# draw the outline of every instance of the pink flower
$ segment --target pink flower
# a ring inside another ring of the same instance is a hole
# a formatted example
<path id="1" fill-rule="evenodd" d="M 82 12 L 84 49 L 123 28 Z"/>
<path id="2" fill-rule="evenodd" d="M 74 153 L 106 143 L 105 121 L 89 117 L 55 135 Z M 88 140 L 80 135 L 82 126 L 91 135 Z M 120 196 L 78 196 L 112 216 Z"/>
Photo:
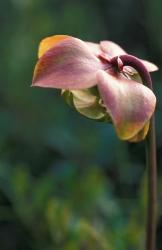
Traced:
<path id="1" fill-rule="evenodd" d="M 118 137 L 123 140 L 138 141 L 144 139 L 148 131 L 149 125 L 149 121 L 155 109 L 156 102 L 156 98 L 152 91 L 140 82 L 131 79 L 139 75 L 132 67 L 124 67 L 121 72 L 115 68 L 111 61 L 113 57 L 122 55 L 126 53 L 121 47 L 114 43 L 109 41 L 103 41 L 98 44 L 83 41 L 74 37 L 63 35 L 55 35 L 57 36 L 48 37 L 41 41 L 38 55 L 39 59 L 35 68 L 32 86 L 36 86 L 48 88 L 56 88 L 65 90 L 72 94 L 74 106 L 78 107 L 75 103 L 78 94 L 79 95 L 81 106 L 83 106 L 78 111 L 84 114 L 84 107 L 92 107 L 95 111 L 97 94 L 92 94 L 91 90 L 96 86 L 100 97 L 98 100 L 100 106 L 111 120 L 116 130 Z M 147 61 L 141 60 L 145 66 L 149 71 L 154 71 L 158 69 L 157 66 Z M 119 69 L 122 63 L 119 58 Z"/>

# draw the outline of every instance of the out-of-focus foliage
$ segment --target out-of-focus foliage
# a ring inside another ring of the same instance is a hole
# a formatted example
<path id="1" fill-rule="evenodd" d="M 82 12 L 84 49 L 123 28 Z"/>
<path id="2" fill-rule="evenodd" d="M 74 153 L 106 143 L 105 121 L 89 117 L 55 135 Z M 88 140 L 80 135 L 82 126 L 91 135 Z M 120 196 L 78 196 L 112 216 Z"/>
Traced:
<path id="1" fill-rule="evenodd" d="M 96 42 L 100 40 L 108 39 L 118 43 L 130 53 L 154 62 L 160 67 L 162 63 L 162 18 L 161 14 L 162 4 L 161 0 L 148 1 L 118 0 L 61 0 L 1 0 L 0 5 L 0 20 L 1 36 L 0 45 L 1 49 L 0 86 L 0 244 L 2 250 L 118 250 L 129 250 L 144 249 L 146 208 L 146 182 L 145 155 L 144 143 L 134 144 L 123 143 L 118 140 L 111 125 L 92 121 L 83 117 L 67 106 L 61 97 L 60 91 L 34 88 L 30 88 L 33 70 L 37 57 L 37 49 L 39 41 L 46 36 L 54 34 L 69 34 L 82 39 Z M 160 167 L 162 163 L 162 87 L 161 83 L 162 73 L 160 71 L 153 75 L 155 91 L 158 99 L 156 115 L 158 154 L 159 182 L 158 186 L 159 194 L 159 217 L 157 233 L 158 249 L 162 249 L 161 236 L 162 231 L 161 210 L 162 173 Z"/>

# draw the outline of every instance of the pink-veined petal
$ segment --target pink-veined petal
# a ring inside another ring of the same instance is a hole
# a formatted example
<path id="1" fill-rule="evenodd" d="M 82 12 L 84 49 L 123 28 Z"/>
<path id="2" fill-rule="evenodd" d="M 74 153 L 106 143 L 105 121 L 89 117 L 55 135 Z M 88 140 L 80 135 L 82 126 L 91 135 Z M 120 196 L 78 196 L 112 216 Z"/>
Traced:
<path id="1" fill-rule="evenodd" d="M 100 69 L 104 69 L 106 65 L 101 62 L 90 50 L 86 43 L 77 38 L 69 37 L 58 42 L 55 46 L 50 49 L 41 57 L 36 65 L 34 73 L 33 82 L 32 86 L 47 87 L 51 88 L 66 89 L 81 89 L 88 88 L 92 86 L 96 85 L 96 72 Z"/>
<path id="2" fill-rule="evenodd" d="M 117 133 L 120 139 L 124 140 L 128 140 L 134 137 L 144 126 L 148 122 L 152 115 L 154 111 L 156 102 L 156 98 L 152 91 L 148 88 L 141 84 L 132 80 L 129 80 L 125 78 L 120 76 L 116 77 L 109 74 L 101 70 L 97 74 L 98 86 L 101 96 L 109 114 L 114 124 Z"/>

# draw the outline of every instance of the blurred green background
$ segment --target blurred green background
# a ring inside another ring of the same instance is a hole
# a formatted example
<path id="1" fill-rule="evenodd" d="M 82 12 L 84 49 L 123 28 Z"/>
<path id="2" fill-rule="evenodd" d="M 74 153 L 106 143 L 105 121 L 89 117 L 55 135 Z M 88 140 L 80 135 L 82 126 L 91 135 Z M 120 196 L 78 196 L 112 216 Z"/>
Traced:
<path id="1" fill-rule="evenodd" d="M 112 126 L 105 123 L 94 122 L 83 117 L 66 105 L 57 90 L 30 88 L 34 65 L 37 59 L 37 48 L 40 40 L 47 36 L 55 34 L 69 34 L 84 40 L 97 42 L 101 40 L 112 40 L 120 45 L 130 53 L 153 62 L 160 67 L 162 63 L 162 0 L 85 0 L 0 0 L 0 26 L 1 30 L 0 49 L 0 82 L 0 223 L 0 250 L 7 250 L 143 250 L 145 238 L 146 202 L 147 193 L 144 143 L 132 144 L 119 141 L 116 136 Z M 162 249 L 161 235 L 162 231 L 162 166 L 162 83 L 162 71 L 153 74 L 154 88 L 158 99 L 156 116 L 158 157 L 158 192 L 159 206 L 157 234 L 157 240 L 158 250 Z"/>

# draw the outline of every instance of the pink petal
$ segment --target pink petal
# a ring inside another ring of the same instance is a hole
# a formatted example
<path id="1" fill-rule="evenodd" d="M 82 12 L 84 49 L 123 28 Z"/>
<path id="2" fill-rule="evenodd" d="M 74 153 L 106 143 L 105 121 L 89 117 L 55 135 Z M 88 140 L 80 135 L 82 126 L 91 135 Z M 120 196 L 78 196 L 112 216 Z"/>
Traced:
<path id="1" fill-rule="evenodd" d="M 109 114 L 114 124 L 117 133 L 120 139 L 124 140 L 128 140 L 132 138 L 141 130 L 151 117 L 154 111 L 156 102 L 156 97 L 150 89 L 143 85 L 139 83 L 132 80 L 129 80 L 125 78 L 120 76 L 116 77 L 109 74 L 101 70 L 97 74 L 98 86 L 101 96 Z"/>
<path id="2" fill-rule="evenodd" d="M 123 50 L 120 46 L 115 43 L 111 41 L 101 41 L 100 44 L 101 49 L 103 52 L 108 54 L 108 56 L 112 58 L 113 57 L 122 55 L 127 54 L 125 50 Z M 141 60 L 149 72 L 157 71 L 158 69 L 158 67 L 154 64 L 148 61 L 144 60 L 141 59 Z M 134 74 L 134 71 L 136 74 L 136 71 L 132 68 L 132 73 L 130 74 Z M 129 71 L 131 68 L 131 67 L 129 67 Z M 125 69 L 127 67 L 126 65 Z"/>
<path id="3" fill-rule="evenodd" d="M 149 72 L 153 72 L 158 70 L 158 68 L 155 64 L 145 60 L 141 60 Z"/>
<path id="4" fill-rule="evenodd" d="M 140 131 L 133 137 L 129 139 L 129 142 L 138 142 L 144 140 L 148 132 L 150 124 L 150 121 L 148 121 Z"/>
<path id="5" fill-rule="evenodd" d="M 49 49 L 53 47 L 59 42 L 62 40 L 69 38 L 71 36 L 63 35 L 56 35 L 48 37 L 47 37 L 42 40 L 41 41 L 39 45 L 38 54 L 38 58 L 39 58 L 45 54 Z"/>
<path id="6" fill-rule="evenodd" d="M 120 56 L 121 55 L 126 54 L 126 53 L 120 46 L 115 43 L 111 41 L 101 41 L 100 44 L 101 49 L 103 52 L 108 54 L 111 58 L 116 56 Z"/>
<path id="7" fill-rule="evenodd" d="M 56 43 L 54 47 L 51 48 L 41 57 L 36 65 L 34 73 L 33 82 L 32 86 L 36 86 L 53 88 L 66 89 L 82 89 L 90 87 L 96 85 L 96 72 L 100 69 L 104 69 L 105 65 L 95 56 L 89 48 L 86 43 L 76 38 L 70 37 L 60 41 Z"/>
<path id="8" fill-rule="evenodd" d="M 140 59 L 140 60 L 144 65 L 149 72 L 153 72 L 158 70 L 158 67 L 154 64 L 150 62 Z M 123 71 L 128 74 L 131 75 L 138 74 L 138 73 L 135 69 L 130 66 L 124 66 Z"/>
<path id="9" fill-rule="evenodd" d="M 102 51 L 99 44 L 90 42 L 86 42 L 86 43 L 93 54 L 98 57 L 102 52 Z"/>

